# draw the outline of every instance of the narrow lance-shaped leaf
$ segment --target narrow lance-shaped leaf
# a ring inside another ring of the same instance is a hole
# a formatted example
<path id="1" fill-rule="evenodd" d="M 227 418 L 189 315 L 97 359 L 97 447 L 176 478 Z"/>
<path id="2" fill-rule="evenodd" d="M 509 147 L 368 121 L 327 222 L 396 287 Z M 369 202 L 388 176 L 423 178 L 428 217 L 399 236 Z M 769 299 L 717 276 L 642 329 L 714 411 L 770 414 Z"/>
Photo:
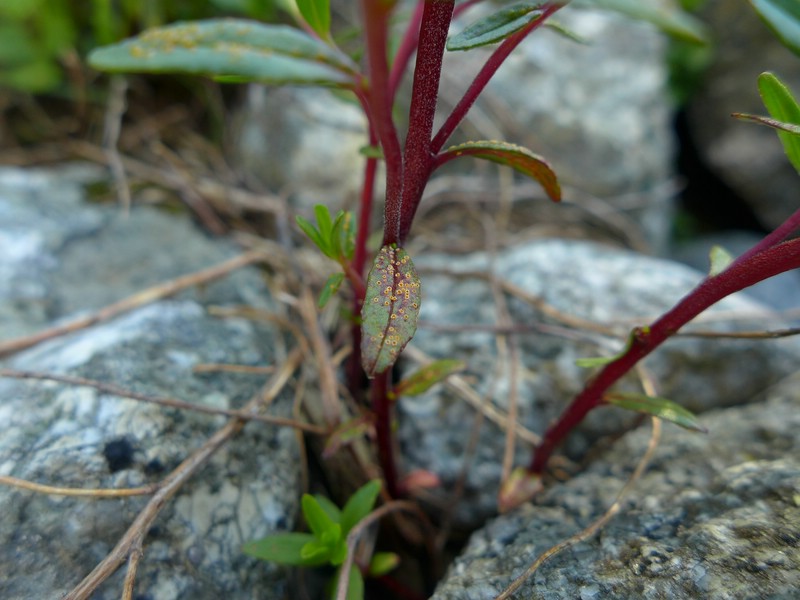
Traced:
<path id="1" fill-rule="evenodd" d="M 750 2 L 767 25 L 772 29 L 782 42 L 796 54 L 800 55 L 800 4 L 795 0 L 750 0 Z"/>
<path id="2" fill-rule="evenodd" d="M 604 396 L 604 402 L 622 408 L 651 415 L 671 422 L 684 428 L 705 433 L 708 430 L 701 425 L 694 414 L 681 406 L 665 398 L 636 393 L 618 392 L 620 393 L 611 393 Z"/>
<path id="3" fill-rule="evenodd" d="M 345 277 L 344 273 L 339 272 L 330 275 L 320 294 L 318 302 L 318 308 L 323 309 L 331 297 L 337 293 Z"/>
<path id="4" fill-rule="evenodd" d="M 330 5 L 329 0 L 296 0 L 299 11 L 303 18 L 314 31 L 323 38 L 328 37 L 331 21 Z"/>
<path id="5" fill-rule="evenodd" d="M 529 2 L 521 2 L 502 9 L 470 25 L 460 33 L 448 39 L 447 44 L 447 51 L 462 51 L 498 42 L 504 39 L 540 17 L 542 13 L 541 7 L 546 3 L 542 1 Z"/>
<path id="6" fill-rule="evenodd" d="M 552 201 L 557 201 L 561 200 L 561 190 L 555 173 L 547 162 L 541 157 L 524 147 L 505 142 L 495 141 L 473 141 L 449 147 L 440 154 L 437 160 L 438 166 L 460 156 L 471 156 L 488 160 L 500 164 L 508 166 L 521 173 L 538 181 Z"/>
<path id="7" fill-rule="evenodd" d="M 295 28 L 279 25 L 270 25 L 239 19 L 213 19 L 202 21 L 180 23 L 148 30 L 138 36 L 111 46 L 96 49 L 89 56 L 89 64 L 96 69 L 114 72 L 179 73 L 205 75 L 227 82 L 257 82 L 275 84 L 308 84 L 353 87 L 357 68 L 348 57 L 336 49 Z"/>
<path id="8" fill-rule="evenodd" d="M 415 333 L 420 306 L 420 281 L 412 261 L 404 249 L 389 244 L 381 248 L 367 278 L 367 289 L 361 315 L 362 319 L 362 365 L 369 378 L 385 371 L 395 363 L 402 350 Z"/>
<path id="9" fill-rule="evenodd" d="M 376 479 L 369 482 L 357 490 L 348 500 L 342 510 L 341 523 L 343 535 L 346 536 L 354 526 L 371 512 L 374 506 L 382 486 L 381 481 Z"/>
<path id="10" fill-rule="evenodd" d="M 243 546 L 242 551 L 249 556 L 285 565 L 302 566 L 313 566 L 317 564 L 322 564 L 326 561 L 311 561 L 301 556 L 301 551 L 304 546 L 315 539 L 314 535 L 306 533 L 295 533 L 290 532 L 270 535 L 260 540 L 249 542 Z"/>
<path id="11" fill-rule="evenodd" d="M 442 359 L 433 362 L 421 368 L 395 385 L 392 391 L 393 397 L 406 396 L 412 396 L 421 394 L 437 383 L 444 380 L 450 375 L 464 369 L 466 365 L 462 361 L 453 359 Z"/>
<path id="12" fill-rule="evenodd" d="M 794 125 L 800 125 L 800 107 L 787 86 L 775 75 L 767 72 L 760 75 L 758 79 L 759 92 L 768 111 L 774 119 Z M 800 172 L 800 137 L 791 133 L 783 131 L 778 131 L 778 135 L 783 145 L 786 154 L 793 166 Z"/>

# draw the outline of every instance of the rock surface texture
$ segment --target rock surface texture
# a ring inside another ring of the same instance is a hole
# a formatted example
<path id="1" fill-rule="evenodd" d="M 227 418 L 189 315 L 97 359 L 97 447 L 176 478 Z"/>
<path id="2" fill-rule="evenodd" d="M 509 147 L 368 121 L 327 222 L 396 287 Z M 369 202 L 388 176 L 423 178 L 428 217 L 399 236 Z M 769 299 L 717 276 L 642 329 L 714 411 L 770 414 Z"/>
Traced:
<path id="1" fill-rule="evenodd" d="M 235 248 L 205 238 L 186 221 L 148 208 L 134 207 L 126 217 L 118 207 L 85 205 L 81 184 L 96 175 L 82 168 L 61 172 L 2 169 L 0 175 L 0 240 L 11 252 L 1 252 L 0 338 L 4 339 L 38 330 L 62 317 L 97 308 L 156 283 L 218 263 L 235 254 Z M 189 480 L 166 506 L 144 540 L 144 554 L 136 578 L 137 599 L 282 598 L 285 591 L 285 572 L 242 555 L 241 544 L 276 530 L 292 529 L 299 491 L 299 453 L 292 430 L 251 422 L 238 437 L 223 447 L 195 477 Z M 263 388 L 264 376 L 193 371 L 200 363 L 230 363 L 258 366 L 279 364 L 285 351 L 279 332 L 238 318 L 222 319 L 208 315 L 208 306 L 252 304 L 268 310 L 271 302 L 257 271 L 244 269 L 221 281 L 143 307 L 109 321 L 18 353 L 1 364 L 7 368 L 88 378 L 144 394 L 175 398 L 214 408 L 239 408 Z M 0 378 L 0 473 L 50 485 L 78 488 L 119 488 L 158 483 L 224 424 L 228 419 L 139 402 L 89 387 Z M 150 497 L 97 499 L 51 496 L 4 486 L 0 487 L 0 597 L 11 600 L 56 599 L 70 590 L 112 549 Z M 123 568 L 91 596 L 102 600 L 121 596 Z M 275 415 L 290 416 L 290 401 L 284 394 L 269 409 Z"/>
<path id="2" fill-rule="evenodd" d="M 516 599 L 662 598 L 727 600 L 737 598 L 794 599 L 800 584 L 800 377 L 796 375 L 771 389 L 761 401 L 748 406 L 717 410 L 702 416 L 710 434 L 701 436 L 666 424 L 651 466 L 623 502 L 622 511 L 593 538 L 577 544 L 547 561 L 512 597 Z M 589 525 L 610 506 L 648 444 L 651 433 L 645 428 L 627 435 L 578 477 L 548 489 L 534 504 L 498 518 L 473 535 L 468 546 L 439 587 L 432 600 L 490 600 L 531 564 L 541 553 Z"/>

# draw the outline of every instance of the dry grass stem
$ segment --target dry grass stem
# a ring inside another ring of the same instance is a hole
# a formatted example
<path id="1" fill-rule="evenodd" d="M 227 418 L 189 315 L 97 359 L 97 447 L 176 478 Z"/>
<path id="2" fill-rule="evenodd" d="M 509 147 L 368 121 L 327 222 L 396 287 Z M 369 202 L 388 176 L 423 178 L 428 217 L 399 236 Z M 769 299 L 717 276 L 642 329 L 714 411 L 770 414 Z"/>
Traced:
<path id="1" fill-rule="evenodd" d="M 263 253 L 251 251 L 239 255 L 222 263 L 148 288 L 90 314 L 47 329 L 35 334 L 10 340 L 0 343 L 0 358 L 28 348 L 45 341 L 83 329 L 95 324 L 107 321 L 119 315 L 148 304 L 171 296 L 187 288 L 204 284 L 227 275 L 233 271 L 263 259 Z"/>
<path id="2" fill-rule="evenodd" d="M 159 489 L 159 484 L 156 484 L 134 488 L 106 489 L 85 489 L 54 486 L 41 484 L 10 476 L 4 476 L 0 475 L 0 484 L 27 490 L 28 491 L 50 495 L 81 497 L 104 498 L 115 498 L 148 495 L 152 494 Z"/>
<path id="3" fill-rule="evenodd" d="M 504 429 L 511 423 L 520 439 L 534 446 L 541 442 L 541 437 L 518 423 L 512 423 L 505 414 L 483 399 L 469 384 L 463 377 L 456 374 L 449 376 L 443 383 L 476 410 L 482 413 L 492 422 Z M 432 362 L 432 358 L 416 347 L 409 345 L 404 350 L 404 355 L 421 364 Z"/>
<path id="4" fill-rule="evenodd" d="M 245 410 L 215 408 L 167 397 L 160 397 L 143 394 L 94 380 L 68 375 L 60 375 L 0 368 L 0 377 L 60 382 L 70 385 L 91 387 L 101 392 L 142 402 L 160 405 L 165 407 L 238 418 L 248 420 L 254 420 L 273 425 L 292 427 L 309 433 L 321 435 L 327 433 L 327 429 L 308 423 L 280 417 L 252 413 Z"/>

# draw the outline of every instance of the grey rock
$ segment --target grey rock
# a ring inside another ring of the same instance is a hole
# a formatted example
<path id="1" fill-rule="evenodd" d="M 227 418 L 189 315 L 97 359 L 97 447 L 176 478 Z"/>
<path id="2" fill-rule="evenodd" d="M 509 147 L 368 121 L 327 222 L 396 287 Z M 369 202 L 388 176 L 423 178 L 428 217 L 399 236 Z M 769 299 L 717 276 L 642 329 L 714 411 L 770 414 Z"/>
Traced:
<path id="1" fill-rule="evenodd" d="M 471 140 L 478 136 L 503 139 L 529 147 L 550 161 L 563 184 L 569 186 L 566 199 L 581 202 L 581 194 L 604 198 L 637 221 L 657 253 L 665 248 L 672 211 L 671 184 L 675 143 L 672 128 L 672 110 L 667 92 L 666 39 L 653 27 L 607 12 L 566 7 L 553 17 L 588 42 L 581 45 L 549 30 L 536 31 L 514 51 L 492 80 L 464 128 Z M 446 101 L 454 102 L 490 51 L 477 50 L 447 53 L 442 91 Z M 463 21 L 472 22 L 472 10 Z"/>
<path id="2" fill-rule="evenodd" d="M 621 331 L 651 322 L 699 282 L 703 275 L 682 265 L 590 243 L 543 239 L 498 253 L 491 272 L 540 298 L 560 312 L 601 324 L 623 323 Z M 512 387 L 508 354 L 500 356 L 492 329 L 497 320 L 491 288 L 485 281 L 435 274 L 424 269 L 446 269 L 465 272 L 490 269 L 489 257 L 478 253 L 465 258 L 436 255 L 418 259 L 422 280 L 421 326 L 411 344 L 435 358 L 460 358 L 468 362 L 467 376 L 473 379 L 476 392 L 494 407 L 506 411 Z M 761 391 L 798 367 L 800 348 L 795 340 L 786 339 L 775 342 L 676 338 L 666 343 L 643 363 L 658 383 L 658 392 L 696 412 L 749 402 Z M 520 356 L 517 386 L 519 422 L 540 435 L 581 388 L 591 372 L 575 366 L 576 358 L 613 355 L 623 347 L 620 340 L 609 346 L 594 336 L 565 336 L 535 329 L 536 324 L 551 327 L 558 324 L 518 299 L 509 298 L 508 307 Z M 439 386 L 421 396 L 405 398 L 399 403 L 400 438 L 407 467 L 430 469 L 442 478 L 446 489 L 453 489 L 466 463 L 471 431 L 478 413 L 447 386 Z M 463 502 L 448 511 L 460 524 L 475 526 L 495 511 L 505 439 L 503 430 L 493 423 L 483 422 L 465 477 Z M 636 414 L 608 407 L 591 412 L 581 427 L 570 435 L 562 451 L 570 458 L 579 461 L 600 438 L 621 432 L 638 418 Z M 771 321 L 768 310 L 741 295 L 723 300 L 709 313 L 760 316 L 766 320 L 738 323 L 741 328 L 762 328 Z M 519 441 L 516 448 L 516 464 L 527 464 L 532 448 Z M 707 322 L 701 328 L 731 328 L 722 322 Z M 634 379 L 626 379 L 621 389 L 637 389 Z"/>
<path id="3" fill-rule="evenodd" d="M 758 93 L 757 76 L 764 71 L 774 71 L 796 94 L 800 87 L 800 64 L 797 57 L 781 44 L 748 3 L 728 2 L 724 0 L 712 0 L 705 3 L 700 14 L 712 30 L 715 45 L 713 62 L 702 78 L 702 86 L 692 98 L 687 109 L 690 132 L 700 154 L 714 172 L 739 194 L 766 227 L 775 228 L 796 209 L 797 174 L 786 158 L 777 136 L 773 130 L 732 119 L 730 113 L 739 112 L 764 115 L 766 111 Z"/>
<path id="4" fill-rule="evenodd" d="M 512 597 L 521 599 L 596 598 L 706 598 L 717 600 L 736 598 L 795 598 L 800 585 L 800 492 L 799 379 L 795 376 L 770 391 L 765 401 L 747 406 L 714 411 L 702 417 L 711 433 L 701 436 L 666 424 L 651 467 L 623 501 L 621 512 L 595 536 L 549 559 Z M 434 600 L 476 600 L 493 598 L 532 563 L 539 554 L 589 525 L 610 506 L 648 444 L 650 433 L 645 428 L 627 435 L 582 474 L 565 483 L 552 486 L 534 502 L 495 520 L 474 535 L 433 596 Z"/>
<path id="5" fill-rule="evenodd" d="M 285 193 L 298 209 L 308 210 L 315 204 L 324 204 L 334 209 L 353 205 L 361 189 L 363 172 L 363 157 L 359 150 L 368 143 L 366 118 L 357 105 L 346 101 L 327 90 L 315 88 L 266 88 L 254 85 L 250 87 L 247 99 L 238 118 L 235 151 L 238 157 L 237 164 L 251 180 L 274 191 Z"/>
<path id="6" fill-rule="evenodd" d="M 0 273 L 19 273 L 39 284 L 38 296 L 49 309 L 14 327 L 8 320 L 26 318 L 4 297 L 0 331 L 7 335 L 39 328 L 55 319 L 102 305 L 157 282 L 223 261 L 236 251 L 228 243 L 211 241 L 184 221 L 145 207 L 134 207 L 126 219 L 117 208 L 80 204 L 80 181 L 61 173 L 8 170 L 0 171 L 0 212 L 17 215 L 14 228 L 0 222 L 0 236 L 16 244 L 22 234 L 36 235 L 36 214 L 42 215 L 42 242 L 21 267 L 16 255 L 0 255 Z M 299 452 L 293 431 L 252 423 L 191 479 L 164 509 L 146 538 L 135 590 L 144 598 L 282 598 L 286 591 L 286 571 L 242 555 L 242 543 L 293 526 L 299 494 Z M 287 351 L 276 329 L 238 318 L 220 319 L 207 314 L 208 305 L 232 306 L 252 303 L 264 309 L 273 305 L 257 271 L 246 269 L 201 290 L 189 290 L 172 299 L 151 304 L 102 324 L 36 346 L 3 362 L 3 367 L 88 378 L 149 395 L 173 397 L 216 408 L 239 408 L 259 391 L 264 381 L 249 375 L 193 372 L 198 363 L 279 364 Z M 87 488 L 133 487 L 158 482 L 225 423 L 226 418 L 161 407 L 118 397 L 92 388 L 3 378 L 0 382 L 0 473 L 51 485 Z M 98 500 L 41 495 L 4 486 L 0 488 L 0 597 L 12 599 L 56 599 L 76 585 L 112 549 L 149 497 Z M 92 598 L 119 598 L 124 573 L 120 569 Z M 290 416 L 292 401 L 285 393 L 269 409 L 275 415 Z M 74 198 L 69 212 L 58 204 L 60 198 Z M 56 218 L 62 209 L 76 218 Z"/>

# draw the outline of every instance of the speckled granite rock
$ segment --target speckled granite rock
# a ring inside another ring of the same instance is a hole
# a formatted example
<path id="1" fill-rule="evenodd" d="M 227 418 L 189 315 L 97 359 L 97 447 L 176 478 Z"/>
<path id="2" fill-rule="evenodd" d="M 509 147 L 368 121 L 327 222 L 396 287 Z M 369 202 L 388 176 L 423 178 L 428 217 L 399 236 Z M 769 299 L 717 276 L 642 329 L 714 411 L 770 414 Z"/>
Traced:
<path id="1" fill-rule="evenodd" d="M 127 219 L 116 206 L 91 206 L 80 203 L 82 177 L 72 172 L 1 170 L 0 175 L 0 214 L 13 214 L 15 219 L 0 221 L 0 239 L 22 252 L 0 253 L 0 272 L 15 275 L 0 301 L 0 331 L 4 337 L 39 329 L 55 318 L 98 307 L 157 282 L 223 261 L 236 251 L 229 244 L 209 240 L 185 221 L 149 208 L 134 207 Z M 299 494 L 299 453 L 292 430 L 251 423 L 195 476 L 164 509 L 145 540 L 144 556 L 137 577 L 137 599 L 283 598 L 285 591 L 285 571 L 241 555 L 241 543 L 293 525 Z M 36 346 L 1 363 L 5 367 L 85 377 L 146 394 L 173 397 L 211 407 L 240 407 L 261 389 L 263 378 L 233 373 L 195 373 L 192 368 L 199 363 L 278 364 L 287 352 L 276 330 L 241 319 L 218 319 L 207 314 L 207 305 L 272 304 L 258 272 L 248 269 L 200 290 L 188 290 L 176 298 L 151 304 L 100 325 Z M 225 423 L 225 418 L 171 409 L 121 398 L 87 387 L 0 378 L 0 473 L 52 485 L 72 487 L 133 487 L 159 481 Z M 0 597 L 11 600 L 59 598 L 82 579 L 107 554 L 147 501 L 147 497 L 96 500 L 48 496 L 1 486 L 0 491 Z M 122 569 L 92 596 L 101 600 L 120 597 Z M 290 400 L 282 395 L 270 409 L 275 414 L 289 416 Z M 25 310 L 29 303 L 39 303 L 37 311 Z"/>
<path id="2" fill-rule="evenodd" d="M 598 535 L 548 560 L 513 597 L 519 599 L 665 598 L 726 600 L 737 598 L 794 599 L 800 586 L 800 381 L 797 374 L 769 391 L 764 401 L 748 406 L 714 411 L 703 416 L 709 435 L 694 434 L 666 424 L 652 465 L 626 499 L 621 512 Z M 590 524 L 611 504 L 648 444 L 650 434 L 645 427 L 624 437 L 586 472 L 569 481 L 547 489 L 535 503 L 498 518 L 473 535 L 468 546 L 438 588 L 433 600 L 480 600 L 494 598 L 541 553 Z"/>
<path id="3" fill-rule="evenodd" d="M 647 323 L 678 301 L 703 275 L 679 264 L 591 243 L 541 239 L 497 254 L 492 272 L 566 314 L 603 324 L 625 322 L 622 331 Z M 416 262 L 422 273 L 422 323 L 412 344 L 435 358 L 460 358 L 468 362 L 467 376 L 476 379 L 475 390 L 492 404 L 506 411 L 511 387 L 509 359 L 500 360 L 492 327 L 497 319 L 490 285 L 485 281 L 424 272 L 426 268 L 466 271 L 486 270 L 490 266 L 486 255 L 474 254 L 467 257 L 421 256 Z M 744 403 L 800 365 L 800 345 L 794 338 L 771 342 L 682 338 L 670 340 L 644 363 L 659 384 L 659 393 L 697 412 Z M 616 354 L 622 343 L 599 347 L 591 342 L 597 337 L 551 335 L 524 326 L 558 324 L 519 300 L 509 296 L 508 311 L 519 334 L 514 337 L 519 347 L 518 391 L 519 423 L 540 434 L 582 387 L 590 372 L 575 365 L 576 358 Z M 440 386 L 421 396 L 405 398 L 399 403 L 400 438 L 407 467 L 436 471 L 450 490 L 461 475 L 476 411 L 446 386 Z M 451 511 L 461 523 L 474 526 L 495 512 L 505 434 L 496 424 L 484 422 L 465 481 L 464 501 Z M 600 437 L 621 432 L 638 418 L 636 414 L 608 407 L 592 412 L 583 425 L 568 438 L 563 452 L 579 460 Z M 770 315 L 763 307 L 742 296 L 728 298 L 712 309 L 712 314 L 726 312 Z M 517 465 L 529 461 L 530 446 L 517 442 Z M 745 328 L 763 328 L 768 321 L 736 324 Z M 730 327 L 720 322 L 703 324 L 701 328 Z"/>

